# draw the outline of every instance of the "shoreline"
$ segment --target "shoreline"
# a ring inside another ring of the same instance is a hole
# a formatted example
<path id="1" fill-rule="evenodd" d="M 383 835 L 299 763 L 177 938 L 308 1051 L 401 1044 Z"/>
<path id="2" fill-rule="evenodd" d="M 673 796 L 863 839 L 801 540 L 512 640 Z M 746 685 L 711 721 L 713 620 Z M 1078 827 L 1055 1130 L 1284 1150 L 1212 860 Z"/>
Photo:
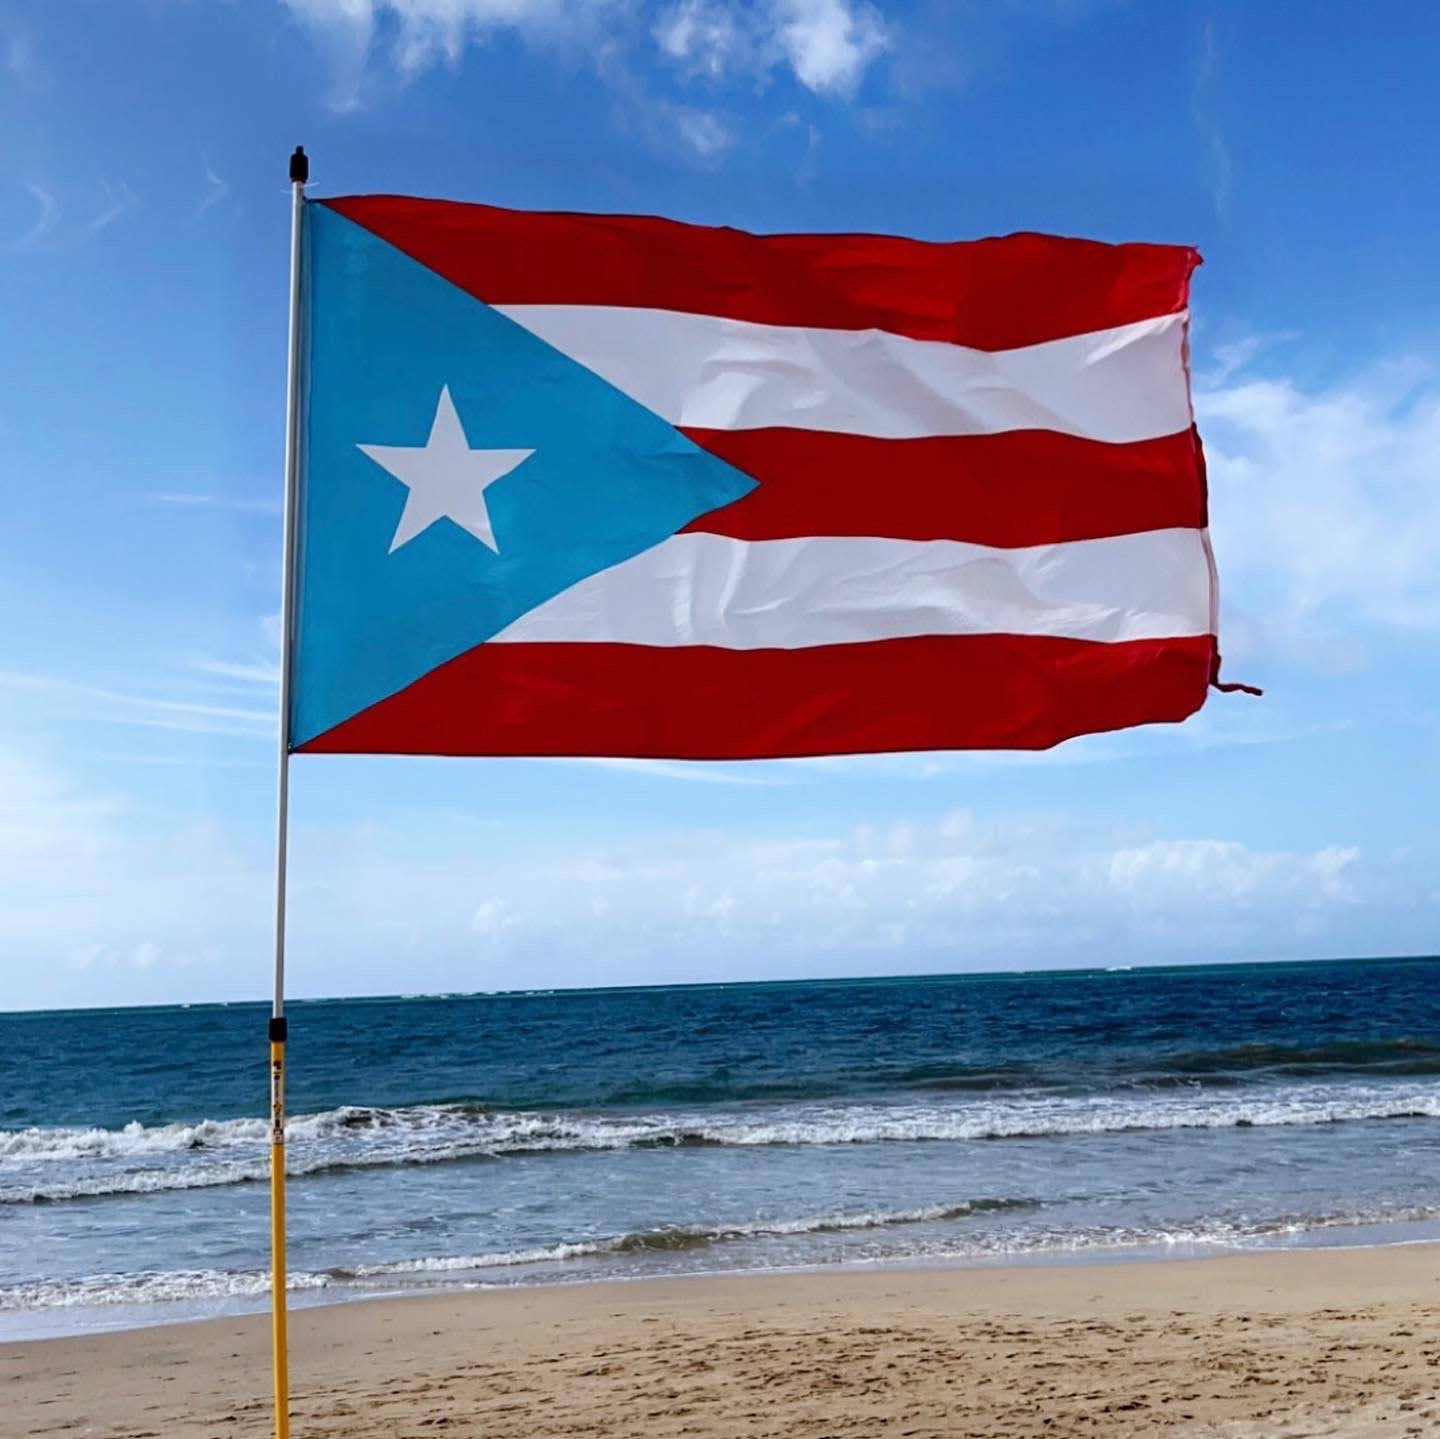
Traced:
<path id="1" fill-rule="evenodd" d="M 292 1391 L 298 1432 L 360 1436 L 446 1432 L 505 1439 L 533 1436 L 542 1409 L 545 1435 L 732 1436 L 875 1434 L 1026 1436 L 1185 1434 L 1426 1435 L 1440 1427 L 1440 1243 L 1416 1242 L 1364 1248 L 1277 1249 L 1157 1262 L 901 1267 L 530 1285 L 297 1307 L 292 1314 Z M 269 1431 L 268 1317 L 261 1314 L 0 1344 L 0 1370 L 21 1431 L 39 1435 L 81 1428 L 94 1436 L 153 1434 L 262 1436 Z"/>
<path id="2" fill-rule="evenodd" d="M 1403 1220 L 1350 1227 L 1351 1239 L 1320 1237 L 1347 1233 L 1344 1228 L 1305 1231 L 1273 1240 L 1231 1244 L 1193 1240 L 1168 1244 L 1101 1245 L 948 1257 L 921 1254 L 820 1263 L 594 1275 L 547 1273 L 505 1282 L 481 1279 L 416 1279 L 385 1284 L 336 1277 L 323 1286 L 298 1285 L 288 1292 L 290 1313 L 354 1305 L 556 1290 L 570 1291 L 612 1286 L 758 1280 L 805 1276 L 1089 1269 L 1202 1263 L 1255 1256 L 1434 1248 L 1440 1254 L 1440 1223 L 1432 1220 Z M 268 1292 L 143 1301 L 60 1304 L 0 1312 L 0 1351 L 12 1345 L 48 1343 L 252 1318 L 270 1314 Z M 1410 1230 L 1408 1237 L 1383 1237 L 1386 1230 Z M 486 1273 L 480 1267 L 453 1271 L 457 1275 Z M 54 1316 L 54 1325 L 24 1322 Z"/>
<path id="3" fill-rule="evenodd" d="M 1440 1252 L 1440 1220 L 1408 1220 L 1312 1230 L 1250 1243 L 1194 1240 L 1166 1244 L 1098 1245 L 943 1257 L 923 1254 L 850 1259 L 837 1262 L 591 1275 L 550 1271 L 505 1282 L 476 1278 L 432 1279 L 396 1277 L 399 1282 L 385 1284 L 335 1276 L 323 1285 L 298 1284 L 288 1292 L 290 1312 L 349 1305 L 542 1290 L 586 1289 L 597 1286 L 899 1272 L 1028 1270 L 1163 1265 L 1276 1254 L 1368 1251 L 1433 1246 Z M 270 1313 L 268 1290 L 253 1293 L 134 1301 L 61 1304 L 0 1311 L 0 1350 L 8 1345 L 50 1342 L 254 1317 Z M 1406 1237 L 1385 1237 L 1385 1231 L 1413 1231 Z M 451 1271 L 481 1275 L 486 1269 Z M 53 1315 L 54 1325 L 37 1322 Z"/>

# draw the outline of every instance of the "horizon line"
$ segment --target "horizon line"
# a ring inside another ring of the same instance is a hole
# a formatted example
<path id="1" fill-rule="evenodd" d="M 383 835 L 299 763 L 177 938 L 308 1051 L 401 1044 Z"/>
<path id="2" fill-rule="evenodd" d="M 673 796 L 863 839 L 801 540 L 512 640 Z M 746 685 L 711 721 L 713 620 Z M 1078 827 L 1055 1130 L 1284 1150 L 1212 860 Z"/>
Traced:
<path id="1" fill-rule="evenodd" d="M 1234 968 L 1371 963 L 1440 962 L 1440 953 L 1411 953 L 1263 959 L 1137 961 L 1131 964 L 981 969 L 902 974 L 826 975 L 621 983 L 598 985 L 559 985 L 509 989 L 445 990 L 286 997 L 286 1006 L 346 1003 L 405 1003 L 436 1000 L 541 998 L 568 995 L 758 986 L 863 984 L 991 979 L 1041 975 L 1119 974 L 1205 968 Z M 0 1009 L 0 1018 L 74 1014 L 102 1014 L 120 1011 L 209 1009 L 214 1008 L 271 1008 L 270 998 L 254 998 L 67 1006 L 37 1009 Z"/>

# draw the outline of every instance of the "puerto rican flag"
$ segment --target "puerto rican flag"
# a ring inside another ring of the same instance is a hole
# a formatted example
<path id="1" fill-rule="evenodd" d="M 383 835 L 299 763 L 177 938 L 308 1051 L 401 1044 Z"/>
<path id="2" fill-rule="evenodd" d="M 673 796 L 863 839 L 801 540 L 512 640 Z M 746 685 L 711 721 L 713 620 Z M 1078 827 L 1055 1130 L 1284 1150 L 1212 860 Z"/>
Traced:
<path id="1" fill-rule="evenodd" d="M 1184 246 L 1106 244 L 1032 234 L 951 244 L 867 235 L 755 235 L 643 217 L 534 213 L 386 195 L 308 203 L 303 276 L 306 369 L 290 741 L 294 751 L 735 758 L 946 748 L 1043 748 L 1083 733 L 1184 718 L 1199 708 L 1218 670 L 1215 573 L 1207 535 L 1204 462 L 1187 389 L 1187 289 L 1198 255 Z"/>

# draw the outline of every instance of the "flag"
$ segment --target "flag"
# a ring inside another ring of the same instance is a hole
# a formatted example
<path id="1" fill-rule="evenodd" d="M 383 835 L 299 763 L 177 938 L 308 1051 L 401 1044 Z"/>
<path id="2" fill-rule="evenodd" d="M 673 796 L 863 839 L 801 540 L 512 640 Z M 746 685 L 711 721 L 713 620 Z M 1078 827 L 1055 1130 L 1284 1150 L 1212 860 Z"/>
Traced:
<path id="1" fill-rule="evenodd" d="M 1189 716 L 1218 672 L 1215 575 L 1206 528 L 1205 471 L 1187 386 L 1187 291 L 1199 255 L 1187 247 L 1093 242 L 1032 234 L 945 244 L 871 235 L 756 235 L 644 217 L 522 212 L 386 195 L 308 203 L 304 269 L 305 377 L 290 742 L 294 751 L 735 758 L 947 748 L 1042 748 L 1081 734 Z"/>

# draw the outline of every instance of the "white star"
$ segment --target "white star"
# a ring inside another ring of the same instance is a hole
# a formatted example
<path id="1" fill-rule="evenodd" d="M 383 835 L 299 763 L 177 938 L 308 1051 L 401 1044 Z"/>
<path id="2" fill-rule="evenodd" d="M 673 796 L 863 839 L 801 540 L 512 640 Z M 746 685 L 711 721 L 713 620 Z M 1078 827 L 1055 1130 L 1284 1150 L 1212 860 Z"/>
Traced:
<path id="1" fill-rule="evenodd" d="M 409 488 L 408 499 L 389 548 L 391 554 L 440 519 L 447 517 L 498 554 L 484 490 L 532 456 L 532 449 L 470 449 L 447 385 L 442 388 L 428 441 L 424 446 L 357 445 L 361 451 Z"/>

